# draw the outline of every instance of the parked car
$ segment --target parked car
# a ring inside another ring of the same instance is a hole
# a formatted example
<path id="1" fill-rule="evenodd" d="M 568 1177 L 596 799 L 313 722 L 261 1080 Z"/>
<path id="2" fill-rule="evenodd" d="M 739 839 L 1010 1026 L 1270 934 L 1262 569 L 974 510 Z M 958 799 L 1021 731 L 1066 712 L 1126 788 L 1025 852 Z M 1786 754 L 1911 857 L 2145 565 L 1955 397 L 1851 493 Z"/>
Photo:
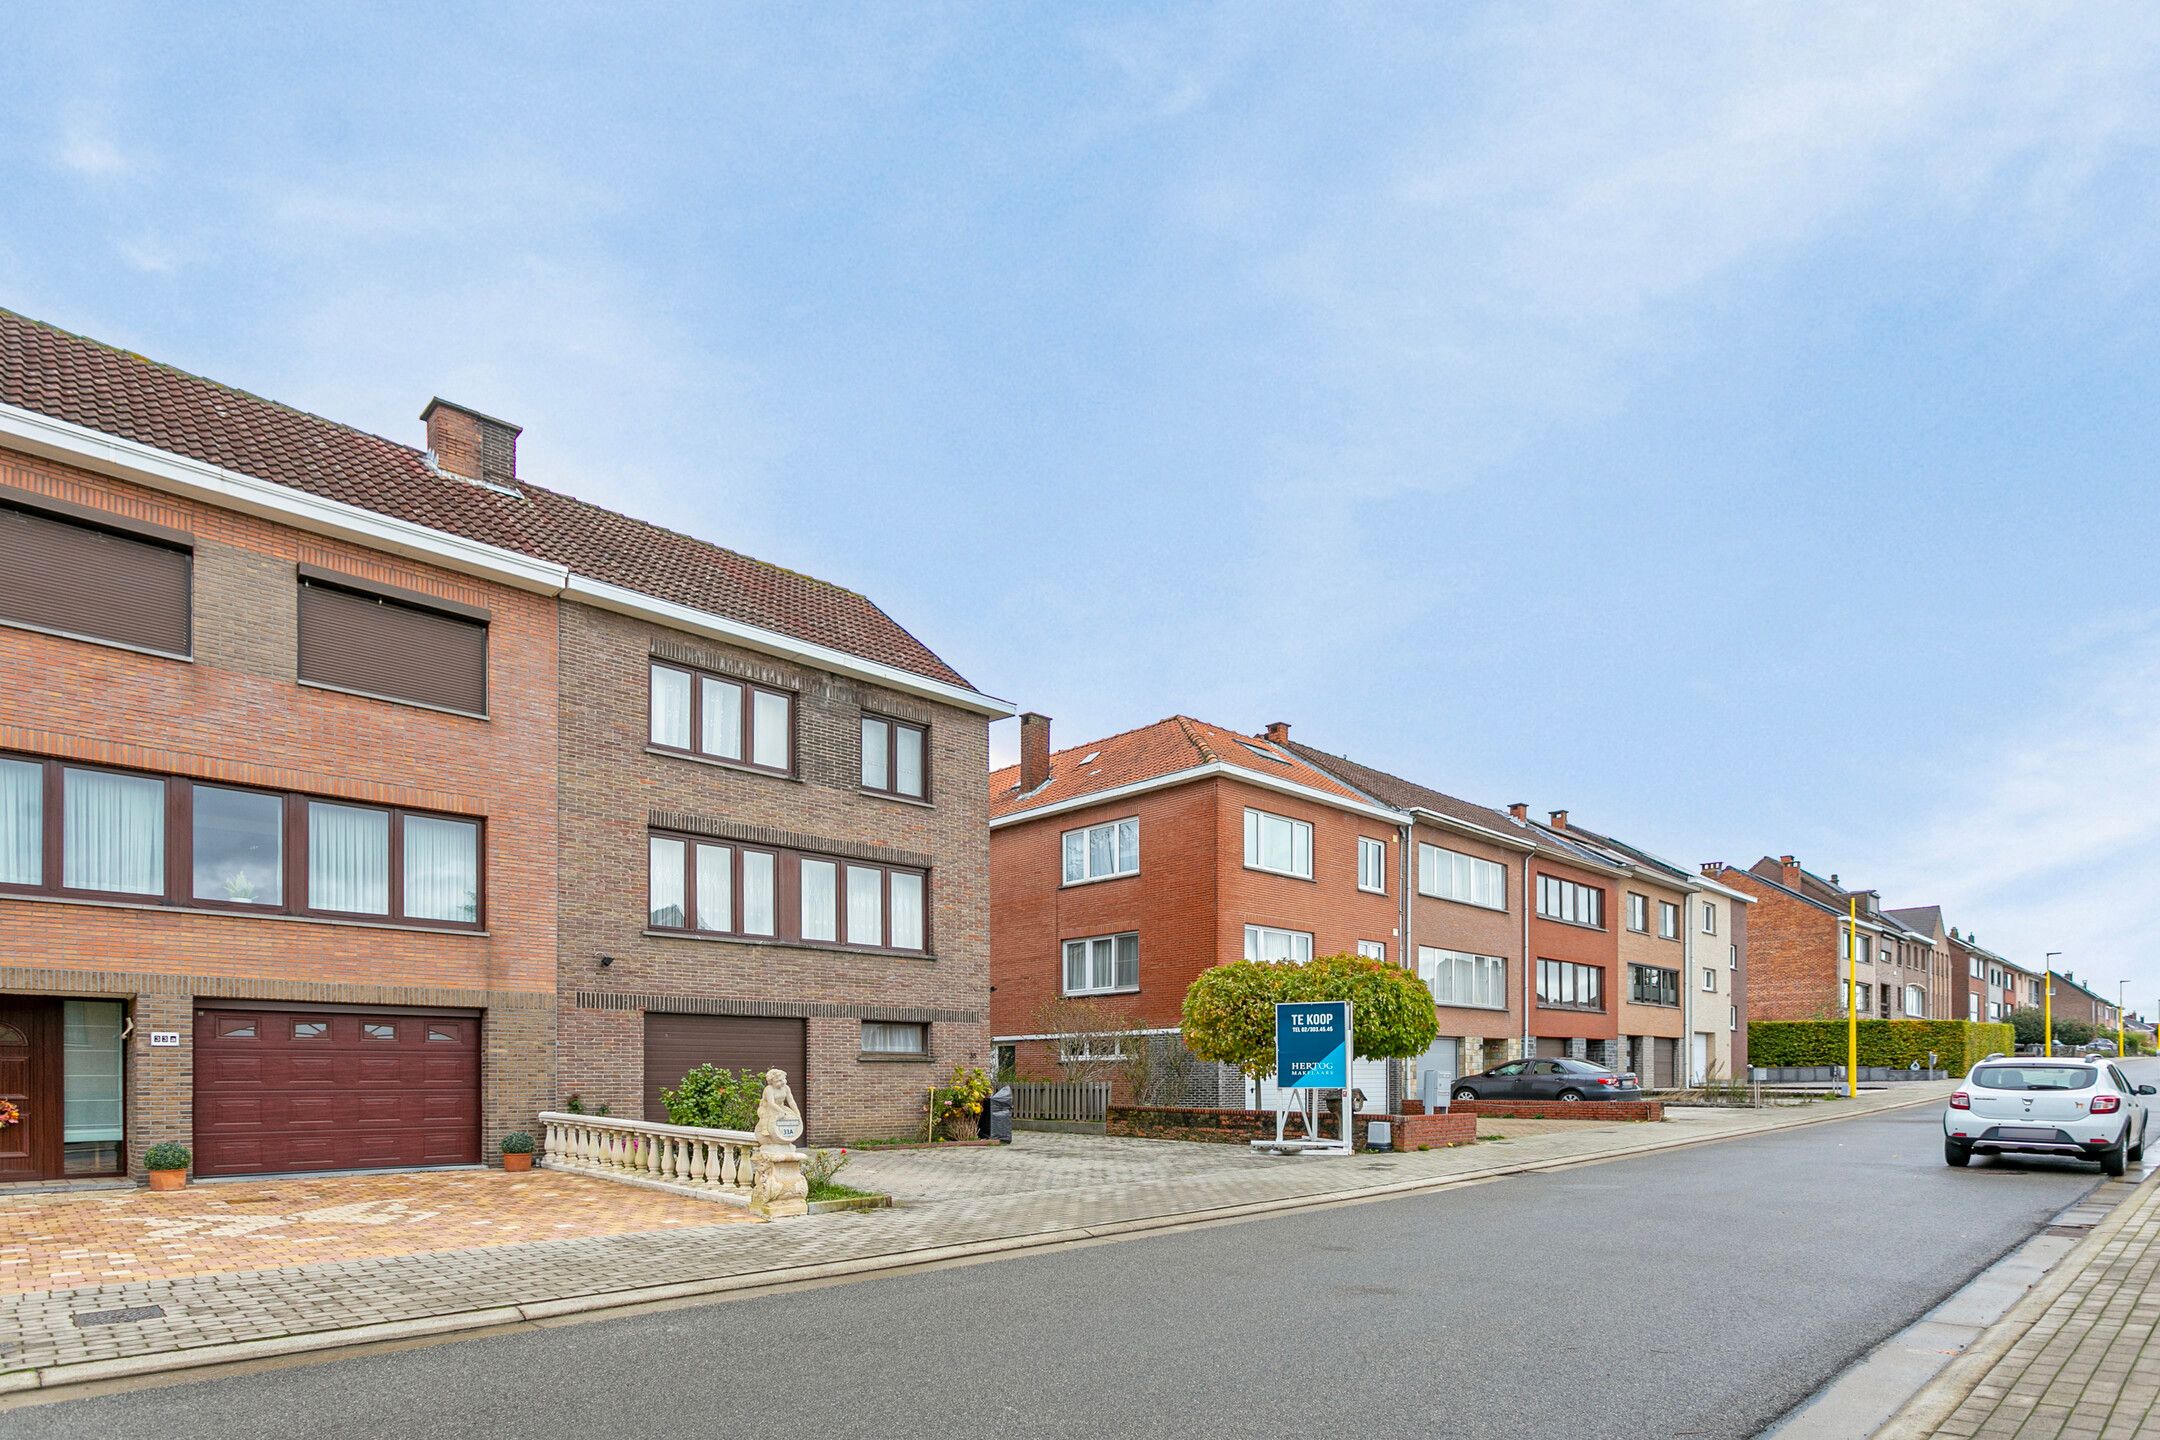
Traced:
<path id="1" fill-rule="evenodd" d="M 2156 1094 L 2154 1085 L 2132 1085 L 2113 1062 L 2064 1058 L 2021 1059 L 1985 1062 L 1975 1067 L 1950 1098 L 1944 1114 L 1945 1160 L 1951 1166 L 1966 1167 L 1974 1154 L 2053 1154 L 2097 1160 L 2109 1176 L 2123 1176 L 2129 1162 L 2143 1159 L 2149 1113 L 2142 1097 Z"/>
<path id="2" fill-rule="evenodd" d="M 1635 1073 L 1620 1073 L 1580 1060 L 1560 1058 L 1518 1060 L 1458 1080 L 1451 1093 L 1456 1100 L 1503 1099 L 1577 1101 L 1638 1100 L 1643 1096 Z"/>

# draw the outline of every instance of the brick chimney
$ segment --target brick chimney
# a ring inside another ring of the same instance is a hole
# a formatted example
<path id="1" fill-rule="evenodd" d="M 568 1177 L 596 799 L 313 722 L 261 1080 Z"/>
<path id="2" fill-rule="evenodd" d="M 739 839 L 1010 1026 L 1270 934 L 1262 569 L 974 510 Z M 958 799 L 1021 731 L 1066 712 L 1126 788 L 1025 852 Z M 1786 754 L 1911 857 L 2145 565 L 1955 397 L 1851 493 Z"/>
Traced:
<path id="1" fill-rule="evenodd" d="M 1026 712 L 1021 715 L 1020 771 L 1019 788 L 1022 793 L 1034 791 L 1048 779 L 1050 771 L 1050 717 L 1037 712 Z"/>
<path id="2" fill-rule="evenodd" d="M 431 400 L 420 416 L 425 424 L 427 448 L 439 470 L 457 477 L 509 489 L 517 488 L 516 443 L 522 428 L 437 397 Z"/>
<path id="3" fill-rule="evenodd" d="M 1706 877 L 1716 879 L 1722 871 L 1723 867 L 1721 862 L 1702 862 L 1699 866 L 1700 873 Z"/>
<path id="4" fill-rule="evenodd" d="M 1779 862 L 1781 869 L 1781 881 L 1786 887 L 1797 889 L 1801 882 L 1801 869 L 1794 856 L 1788 854 L 1780 857 Z"/>
<path id="5" fill-rule="evenodd" d="M 1527 802 L 1513 802 L 1508 807 L 1508 812 L 1513 819 L 1523 822 L 1527 822 Z"/>
<path id="6" fill-rule="evenodd" d="M 1268 723 L 1263 734 L 1269 742 L 1280 745 L 1288 743 L 1291 728 L 1288 722 L 1277 721 Z"/>
<path id="7" fill-rule="evenodd" d="M 1548 812 L 1550 826 L 1557 830 L 1566 830 L 1568 825 L 1568 812 L 1565 808 Z"/>

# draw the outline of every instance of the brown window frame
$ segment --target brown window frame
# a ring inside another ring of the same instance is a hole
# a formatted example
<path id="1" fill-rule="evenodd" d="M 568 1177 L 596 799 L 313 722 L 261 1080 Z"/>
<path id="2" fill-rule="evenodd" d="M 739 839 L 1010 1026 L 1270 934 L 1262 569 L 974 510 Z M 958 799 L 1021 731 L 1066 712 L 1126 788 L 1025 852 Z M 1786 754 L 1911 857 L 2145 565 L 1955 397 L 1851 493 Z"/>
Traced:
<path id="1" fill-rule="evenodd" d="M 708 763 L 757 773 L 795 777 L 798 768 L 800 699 L 798 692 L 650 655 L 646 691 L 647 707 L 645 732 L 649 748 L 672 755 L 682 755 Z M 705 678 L 736 686 L 742 691 L 740 733 L 744 755 L 734 758 L 701 749 L 704 686 L 699 682 Z M 690 700 L 687 748 L 653 739 L 652 672 L 665 669 L 690 676 Z M 760 764 L 750 758 L 755 752 L 755 702 L 760 693 L 782 698 L 788 705 L 787 734 L 788 762 L 783 768 Z"/>
<path id="2" fill-rule="evenodd" d="M 752 844 L 655 826 L 647 831 L 648 880 L 643 928 L 656 934 L 694 938 L 753 941 L 841 951 L 921 957 L 931 954 L 931 876 L 925 869 L 790 847 Z M 800 865 L 806 860 L 835 864 L 835 940 L 807 939 L 801 933 Z M 730 849 L 731 904 L 728 929 L 698 925 L 697 848 L 700 844 Z M 682 885 L 684 924 L 676 926 L 653 921 L 650 842 L 654 839 L 675 840 L 683 845 Z M 847 868 L 872 869 L 881 872 L 880 944 L 865 944 L 847 938 Z M 774 927 L 771 935 L 741 929 L 744 862 L 749 853 L 769 855 L 773 860 Z M 922 886 L 923 944 L 913 948 L 891 945 L 893 875 L 917 876 Z"/>
<path id="3" fill-rule="evenodd" d="M 128 767 L 80 762 L 58 757 L 0 751 L 0 758 L 41 766 L 41 832 L 40 881 L 35 885 L 0 884 L 0 896 L 24 895 L 248 916 L 281 916 L 462 932 L 482 931 L 486 928 L 488 824 L 486 818 L 417 808 L 372 804 L 312 792 L 288 791 Z M 156 780 L 163 785 L 164 869 L 162 888 L 156 894 L 68 888 L 64 883 L 64 773 L 70 769 Z M 282 801 L 281 900 L 275 905 L 197 898 L 193 892 L 193 838 L 194 790 L 199 787 L 269 796 Z M 307 806 L 314 801 L 389 814 L 389 910 L 384 914 L 319 909 L 307 904 Z M 406 819 L 414 817 L 468 824 L 475 828 L 476 874 L 475 918 L 469 921 L 407 916 L 404 911 L 403 845 Z"/>
<path id="4" fill-rule="evenodd" d="M 858 726 L 859 737 L 865 722 L 875 721 L 886 726 L 885 758 L 887 779 L 894 783 L 881 787 L 863 781 L 859 787 L 864 793 L 903 800 L 931 803 L 931 756 L 928 725 L 865 708 Z M 921 793 L 913 794 L 897 788 L 899 735 L 904 728 L 921 736 Z M 858 765 L 858 779 L 862 771 Z"/>

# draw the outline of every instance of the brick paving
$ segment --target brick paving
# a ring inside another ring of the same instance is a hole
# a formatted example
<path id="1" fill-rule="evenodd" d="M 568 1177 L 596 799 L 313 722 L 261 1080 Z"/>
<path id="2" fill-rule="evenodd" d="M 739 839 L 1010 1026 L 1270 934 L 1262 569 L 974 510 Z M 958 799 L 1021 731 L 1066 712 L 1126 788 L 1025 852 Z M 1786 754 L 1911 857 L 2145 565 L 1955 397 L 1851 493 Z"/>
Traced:
<path id="1" fill-rule="evenodd" d="M 723 1218 L 751 1224 L 753 1217 L 689 1197 L 629 1188 L 562 1173 L 474 1170 L 299 1178 L 278 1181 L 200 1184 L 166 1194 L 137 1189 L 0 1198 L 0 1295 L 307 1264 L 712 1224 Z"/>
<path id="2" fill-rule="evenodd" d="M 1029 1134 L 1008 1148 L 866 1154 L 842 1176 L 849 1183 L 889 1187 L 898 1207 L 770 1224 L 694 1224 L 266 1268 L 0 1294 L 0 1390 L 35 1382 L 49 1368 L 136 1359 L 157 1367 L 174 1363 L 178 1352 L 250 1341 L 309 1336 L 383 1323 L 486 1324 L 589 1308 L 594 1297 L 659 1298 L 671 1286 L 689 1294 L 804 1275 L 814 1267 L 877 1267 L 1262 1208 L 1328 1201 L 1662 1148 L 1677 1141 L 1738 1138 L 1813 1120 L 1860 1115 L 1946 1094 L 1948 1085 L 1915 1086 L 1807 1110 L 1676 1111 L 1662 1124 L 1577 1124 L 1473 1146 L 1328 1160 L 1265 1157 L 1238 1146 Z M 161 1314 L 113 1323 L 78 1323 L 79 1316 L 151 1306 Z M 644 1192 L 610 1185 L 610 1205 L 635 1206 Z"/>
<path id="3" fill-rule="evenodd" d="M 2149 1184 L 2079 1250 L 2066 1257 L 2058 1272 L 2064 1281 L 2050 1294 L 2042 1290 L 2010 1312 L 1973 1347 L 1974 1365 L 1952 1364 L 1883 1434 L 1947 1436 L 1965 1440 L 2153 1440 L 2160 1435 L 2160 1209 L 2160 1185 Z"/>

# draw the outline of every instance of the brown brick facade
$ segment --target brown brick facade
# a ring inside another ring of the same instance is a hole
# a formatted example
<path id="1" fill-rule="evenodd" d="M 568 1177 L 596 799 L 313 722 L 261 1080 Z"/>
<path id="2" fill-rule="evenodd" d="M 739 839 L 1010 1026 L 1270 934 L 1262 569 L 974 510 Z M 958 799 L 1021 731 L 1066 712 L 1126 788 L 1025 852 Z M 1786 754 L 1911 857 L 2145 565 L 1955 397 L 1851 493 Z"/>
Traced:
<path id="1" fill-rule="evenodd" d="M 131 1171 L 148 1143 L 192 1139 L 192 999 L 466 1008 L 483 1011 L 482 1154 L 507 1129 L 528 1127 L 551 1090 L 555 932 L 555 601 L 13 452 L 0 452 L 0 484 L 193 535 L 192 660 L 178 660 L 11 628 L 0 628 L 0 751 L 471 816 L 483 820 L 484 930 L 460 934 L 366 923 L 13 895 L 0 897 L 0 992 L 129 1001 L 136 1034 L 126 1045 L 127 1149 Z M 488 610 L 490 715 L 483 720 L 300 686 L 296 679 L 297 566 L 311 565 Z M 150 1029 L 180 1031 L 180 1046 L 149 1049 Z"/>
<path id="2" fill-rule="evenodd" d="M 989 857 L 980 785 L 987 765 L 987 722 L 982 716 L 684 634 L 587 605 L 560 606 L 563 711 L 559 746 L 562 822 L 558 1095 L 628 1116 L 643 1115 L 645 1015 L 650 1012 L 801 1017 L 807 1029 L 809 1136 L 829 1142 L 903 1135 L 921 1127 L 925 1088 L 944 1081 L 955 1065 L 988 1063 Z M 646 927 L 648 833 L 654 828 L 782 844 L 809 851 L 920 866 L 929 872 L 929 936 L 927 957 L 660 933 Z M 786 777 L 701 761 L 649 748 L 649 667 L 654 656 L 795 693 L 797 772 Z M 866 704 L 878 712 L 928 726 L 929 803 L 874 797 L 860 788 L 860 720 Z M 863 1058 L 860 1027 L 865 1019 L 927 1022 L 930 1054 L 922 1062 Z"/>

